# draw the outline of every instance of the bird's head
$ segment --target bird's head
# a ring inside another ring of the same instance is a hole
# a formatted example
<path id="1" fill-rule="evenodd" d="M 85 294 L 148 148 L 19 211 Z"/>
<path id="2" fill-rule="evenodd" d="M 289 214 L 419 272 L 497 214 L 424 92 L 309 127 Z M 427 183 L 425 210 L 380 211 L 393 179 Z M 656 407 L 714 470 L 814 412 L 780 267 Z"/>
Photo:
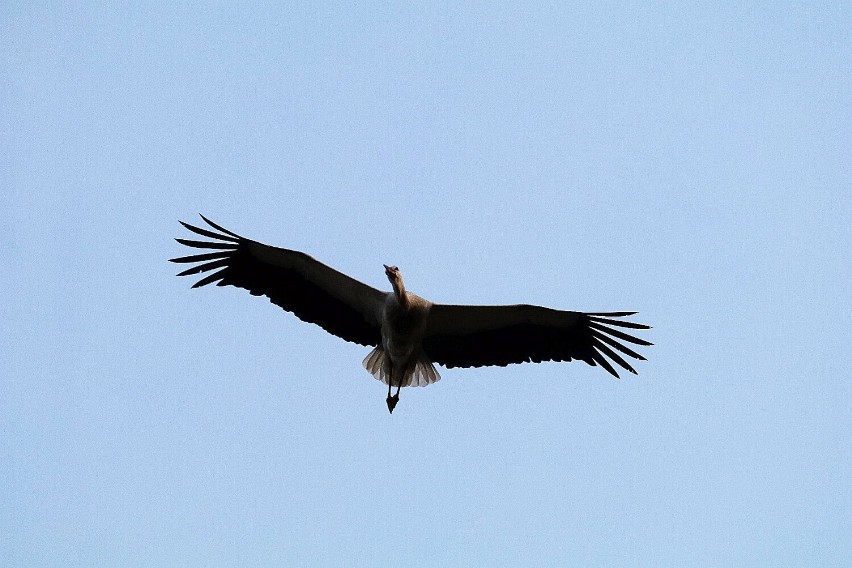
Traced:
<path id="1" fill-rule="evenodd" d="M 395 266 L 384 265 L 386 275 L 392 286 L 395 294 L 401 306 L 405 308 L 409 308 L 409 301 L 408 296 L 405 291 L 405 288 L 399 268 Z"/>
<path id="2" fill-rule="evenodd" d="M 386 276 L 392 284 L 396 281 L 401 280 L 401 274 L 399 268 L 395 266 L 383 265 L 385 269 Z"/>

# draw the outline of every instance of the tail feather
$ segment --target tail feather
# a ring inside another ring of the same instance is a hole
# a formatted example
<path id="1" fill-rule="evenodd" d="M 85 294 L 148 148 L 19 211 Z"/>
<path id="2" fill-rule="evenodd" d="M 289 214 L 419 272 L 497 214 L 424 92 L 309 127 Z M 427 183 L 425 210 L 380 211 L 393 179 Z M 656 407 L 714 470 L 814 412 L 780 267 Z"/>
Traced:
<path id="1" fill-rule="evenodd" d="M 407 370 L 400 386 L 406 387 L 411 386 L 426 386 L 440 380 L 440 375 L 431 362 L 424 356 Z M 390 366 L 383 348 L 380 346 L 374 349 L 367 355 L 363 361 L 363 366 L 374 378 L 388 385 L 391 380 Z M 393 386 L 397 386 L 395 380 Z"/>

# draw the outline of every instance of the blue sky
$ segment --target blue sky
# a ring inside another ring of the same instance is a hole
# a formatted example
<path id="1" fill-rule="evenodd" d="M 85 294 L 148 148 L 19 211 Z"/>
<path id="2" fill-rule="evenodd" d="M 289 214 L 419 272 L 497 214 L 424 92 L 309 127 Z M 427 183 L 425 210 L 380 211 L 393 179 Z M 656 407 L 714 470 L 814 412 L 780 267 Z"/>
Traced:
<path id="1" fill-rule="evenodd" d="M 12 2 L 0 7 L 0 185 L 2 189 L 0 264 L 0 555 L 8 566 L 841 566 L 852 556 L 850 329 L 852 11 L 847 3 L 537 4 L 261 4 L 86 3 L 64 7 Z M 394 415 L 387 413 L 384 388 L 360 367 L 366 352 L 235 288 L 191 290 L 167 259 L 181 254 L 179 220 L 195 221 L 199 212 L 248 238 L 303 251 L 373 286 L 387 288 L 381 263 L 400 265 L 410 290 L 444 303 L 531 303 L 587 311 L 638 310 L 653 343 L 635 375 L 619 380 L 581 363 L 443 370 L 439 384 L 405 391 Z"/>

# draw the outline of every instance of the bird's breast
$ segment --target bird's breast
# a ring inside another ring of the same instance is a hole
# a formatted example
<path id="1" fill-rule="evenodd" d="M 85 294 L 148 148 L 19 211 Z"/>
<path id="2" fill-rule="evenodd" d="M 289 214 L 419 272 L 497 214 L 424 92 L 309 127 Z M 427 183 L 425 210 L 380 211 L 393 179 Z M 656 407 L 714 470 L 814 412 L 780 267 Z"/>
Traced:
<path id="1" fill-rule="evenodd" d="M 411 294 L 409 305 L 407 309 L 400 305 L 394 296 L 390 295 L 384 307 L 382 326 L 382 339 L 384 348 L 394 361 L 401 361 L 407 359 L 419 349 L 422 339 L 428 314 L 429 303 Z"/>

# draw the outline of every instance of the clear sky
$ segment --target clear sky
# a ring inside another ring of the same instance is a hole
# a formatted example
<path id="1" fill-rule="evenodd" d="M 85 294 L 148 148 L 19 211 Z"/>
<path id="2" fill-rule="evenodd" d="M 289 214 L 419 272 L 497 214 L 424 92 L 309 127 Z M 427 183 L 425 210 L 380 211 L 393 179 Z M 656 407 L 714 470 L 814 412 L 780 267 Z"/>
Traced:
<path id="1" fill-rule="evenodd" d="M 187 5 L 170 2 L 4 3 L 0 11 L 0 288 L 0 562 L 5 566 L 842 566 L 852 557 L 852 390 L 850 384 L 852 213 L 852 9 L 849 2 L 657 3 L 502 3 L 292 3 Z M 255 240 L 301 250 L 375 287 L 388 288 L 381 263 L 399 265 L 410 289 L 434 301 L 450 303 L 530 303 L 586 311 L 639 310 L 637 320 L 654 326 L 638 375 L 617 380 L 580 362 L 446 371 L 438 384 L 404 391 L 394 415 L 387 412 L 384 387 L 360 366 L 367 349 L 346 343 L 235 287 L 193 290 L 166 259 L 183 254 L 177 220 L 198 221 L 197 212 Z"/>

